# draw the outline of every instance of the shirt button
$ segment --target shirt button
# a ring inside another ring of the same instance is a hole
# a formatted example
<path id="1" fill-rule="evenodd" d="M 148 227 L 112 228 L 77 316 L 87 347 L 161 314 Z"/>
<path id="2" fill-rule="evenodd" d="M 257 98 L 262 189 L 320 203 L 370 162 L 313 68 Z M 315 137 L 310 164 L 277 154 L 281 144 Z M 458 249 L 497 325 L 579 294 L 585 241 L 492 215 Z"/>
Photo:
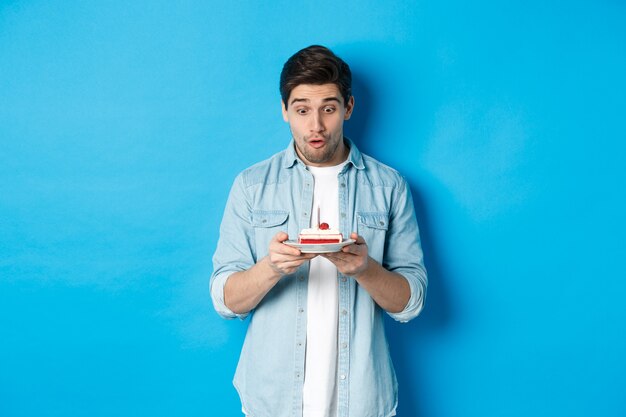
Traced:
<path id="1" fill-rule="evenodd" d="M 304 212 L 303 215 L 303 217 L 307 217 L 308 215 L 308 213 Z"/>
<path id="2" fill-rule="evenodd" d="M 347 315 L 347 310 L 342 310 L 342 315 Z"/>
<path id="3" fill-rule="evenodd" d="M 343 374 L 340 376 L 341 380 L 345 380 L 346 379 L 346 375 L 344 374 Z"/>
<path id="4" fill-rule="evenodd" d="M 345 213 L 341 213 L 341 217 L 344 218 L 346 217 L 346 214 Z"/>
<path id="5" fill-rule="evenodd" d="M 341 280 L 342 282 L 346 282 L 347 280 L 347 278 L 346 277 L 342 277 Z"/>
<path id="6" fill-rule="evenodd" d="M 345 348 L 343 349 L 347 348 L 347 342 L 346 344 L 345 342 L 341 344 L 342 348 Z"/>
<path id="7" fill-rule="evenodd" d="M 301 276 L 297 279 L 299 279 L 299 281 L 304 281 L 304 277 Z"/>
<path id="8" fill-rule="evenodd" d="M 344 183 L 341 183 L 340 185 L 342 188 L 346 186 Z"/>
<path id="9" fill-rule="evenodd" d="M 304 311 L 304 309 L 300 308 L 299 311 L 301 313 L 305 312 Z"/>

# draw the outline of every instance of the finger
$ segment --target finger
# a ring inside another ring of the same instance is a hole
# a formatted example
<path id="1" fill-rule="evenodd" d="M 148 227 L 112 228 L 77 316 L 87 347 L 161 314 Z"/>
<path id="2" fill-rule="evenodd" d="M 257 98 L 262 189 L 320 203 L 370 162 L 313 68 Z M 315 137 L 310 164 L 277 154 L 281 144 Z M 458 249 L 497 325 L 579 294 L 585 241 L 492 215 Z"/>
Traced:
<path id="1" fill-rule="evenodd" d="M 275 266 L 284 271 L 287 271 L 292 272 L 296 269 L 300 267 L 303 263 L 307 261 L 307 259 L 297 259 L 299 260 L 287 261 L 282 262 L 275 264 L 277 265 Z"/>
<path id="2" fill-rule="evenodd" d="M 346 255 L 340 252 L 335 252 L 337 253 L 330 253 L 321 255 L 323 256 L 329 260 L 334 263 L 339 263 L 346 262 L 351 255 L 350 254 Z"/>
<path id="3" fill-rule="evenodd" d="M 302 262 L 310 260 L 319 255 L 315 253 L 302 253 L 296 248 L 289 247 L 288 245 L 281 245 L 287 247 L 287 251 L 283 252 L 276 251 L 271 253 L 272 255 L 273 262 L 297 261 L 301 260 Z M 295 250 L 295 253 L 288 251 L 289 248 Z"/>
<path id="4" fill-rule="evenodd" d="M 300 256 L 302 255 L 300 250 L 298 249 L 283 243 L 276 244 L 273 248 L 274 253 L 279 254 L 291 256 Z"/>
<path id="5" fill-rule="evenodd" d="M 346 248 L 342 248 L 342 253 L 349 256 L 353 256 L 356 255 L 355 250 L 357 250 L 349 247 L 344 247 Z"/>
<path id="6" fill-rule="evenodd" d="M 320 256 L 322 256 L 332 263 L 336 266 L 337 266 L 337 264 L 341 263 L 341 260 L 335 256 L 333 255 L 327 254 L 323 254 Z"/>
<path id="7" fill-rule="evenodd" d="M 349 245 L 342 248 L 342 253 L 352 255 L 359 255 L 361 252 L 361 248 L 355 243 L 356 244 Z"/>
<path id="8" fill-rule="evenodd" d="M 364 244 L 366 243 L 363 237 L 359 235 L 355 232 L 352 232 L 350 236 L 351 239 L 355 240 L 355 244 L 360 245 L 360 244 Z"/>
<path id="9" fill-rule="evenodd" d="M 297 267 L 301 266 L 304 262 L 304 260 L 297 260 L 295 261 L 288 261 L 280 263 L 277 264 L 278 267 L 284 270 L 297 268 Z"/>
<path id="10" fill-rule="evenodd" d="M 279 254 L 275 253 L 271 255 L 271 259 L 272 263 L 278 265 L 289 262 L 303 262 L 309 260 L 306 258 L 301 256 L 301 255 Z"/>
<path id="11" fill-rule="evenodd" d="M 293 256 L 297 256 L 301 254 L 300 250 L 289 245 L 284 243 L 287 240 L 288 236 L 285 232 L 279 232 L 274 236 L 270 242 L 269 249 L 270 252 L 277 253 L 288 254 Z"/>
<path id="12" fill-rule="evenodd" d="M 283 242 L 287 240 L 289 238 L 287 233 L 280 231 L 282 232 L 279 232 L 274 236 L 272 240 L 274 240 L 278 242 Z"/>
<path id="13" fill-rule="evenodd" d="M 269 248 L 269 253 L 274 256 L 278 256 L 282 257 L 287 256 L 292 257 L 296 257 L 301 255 L 299 249 L 291 247 L 285 244 L 279 243 L 275 243 L 277 244 L 272 244 Z"/>

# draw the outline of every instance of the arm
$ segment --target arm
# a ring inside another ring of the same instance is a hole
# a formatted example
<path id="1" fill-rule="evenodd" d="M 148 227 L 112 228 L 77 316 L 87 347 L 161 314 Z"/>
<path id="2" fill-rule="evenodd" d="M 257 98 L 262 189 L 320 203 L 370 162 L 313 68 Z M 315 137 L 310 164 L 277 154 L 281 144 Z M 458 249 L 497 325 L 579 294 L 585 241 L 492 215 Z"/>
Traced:
<path id="1" fill-rule="evenodd" d="M 356 240 L 355 244 L 343 248 L 342 252 L 324 255 L 336 265 L 339 271 L 345 275 L 352 276 L 370 295 L 375 302 L 397 321 L 406 322 L 417 316 L 424 306 L 427 286 L 427 274 L 424 266 L 419 231 L 410 190 L 406 181 L 402 180 L 396 188 L 397 193 L 389 212 L 389 225 L 385 241 L 384 257 L 378 262 L 369 256 L 366 242 L 354 232 L 350 237 Z"/>
<path id="2" fill-rule="evenodd" d="M 263 298 L 276 284 L 283 276 L 292 273 L 305 262 L 313 258 L 317 254 L 301 254 L 299 250 L 281 243 L 288 239 L 288 234 L 279 231 L 270 242 L 268 255 L 247 270 L 233 273 L 227 280 L 224 287 L 224 301 L 227 307 L 236 314 L 245 314 L 255 308 Z"/>
<path id="3" fill-rule="evenodd" d="M 210 280 L 210 293 L 216 311 L 223 317 L 244 319 L 260 302 L 284 275 L 293 273 L 299 266 L 316 255 L 302 255 L 298 249 L 290 247 L 282 243 L 289 238 L 285 232 L 279 232 L 270 240 L 267 255 L 259 258 L 255 244 L 255 229 L 253 223 L 252 199 L 247 190 L 244 176 L 240 175 L 236 179 L 229 195 L 220 229 L 220 236 L 213 259 L 214 270 Z"/>
<path id="4" fill-rule="evenodd" d="M 389 271 L 369 256 L 366 242 L 362 237 L 353 232 L 350 238 L 356 240 L 354 244 L 344 247 L 341 252 L 322 255 L 333 262 L 341 273 L 353 277 L 370 295 L 379 306 L 388 312 L 397 313 L 402 312 L 410 299 L 411 291 L 408 281 L 400 274 Z"/>

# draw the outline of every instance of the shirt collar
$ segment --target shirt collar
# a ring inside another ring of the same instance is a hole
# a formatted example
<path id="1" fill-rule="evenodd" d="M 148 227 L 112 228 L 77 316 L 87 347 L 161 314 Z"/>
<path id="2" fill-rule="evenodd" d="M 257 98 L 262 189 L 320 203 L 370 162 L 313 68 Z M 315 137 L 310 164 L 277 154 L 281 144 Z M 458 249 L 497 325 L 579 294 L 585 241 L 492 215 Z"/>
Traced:
<path id="1" fill-rule="evenodd" d="M 344 137 L 344 141 L 350 150 L 347 160 L 347 162 L 353 165 L 357 169 L 364 169 L 363 157 L 359 150 L 349 138 Z M 295 165 L 296 161 L 305 165 L 296 153 L 294 140 L 292 139 L 289 145 L 285 151 L 285 156 L 283 166 L 283 168 L 290 168 Z"/>

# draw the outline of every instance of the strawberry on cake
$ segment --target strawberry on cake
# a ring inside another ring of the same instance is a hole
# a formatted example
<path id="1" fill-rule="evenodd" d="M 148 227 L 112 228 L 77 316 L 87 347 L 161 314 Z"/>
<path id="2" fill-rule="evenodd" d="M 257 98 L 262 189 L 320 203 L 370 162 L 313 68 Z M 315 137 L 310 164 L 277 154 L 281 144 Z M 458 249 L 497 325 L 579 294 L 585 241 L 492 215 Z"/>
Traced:
<path id="1" fill-rule="evenodd" d="M 321 223 L 317 228 L 303 229 L 300 233 L 298 239 L 298 243 L 303 244 L 324 244 L 341 243 L 343 239 L 342 234 L 337 230 L 331 229 L 327 223 Z"/>

